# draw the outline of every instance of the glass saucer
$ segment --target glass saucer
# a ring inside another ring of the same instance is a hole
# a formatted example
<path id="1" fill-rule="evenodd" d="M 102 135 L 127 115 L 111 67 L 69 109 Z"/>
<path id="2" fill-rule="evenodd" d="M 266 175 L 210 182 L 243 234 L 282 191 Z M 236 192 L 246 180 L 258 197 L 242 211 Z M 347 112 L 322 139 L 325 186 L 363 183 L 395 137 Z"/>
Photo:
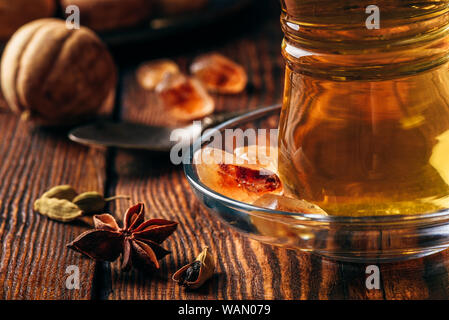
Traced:
<path id="1" fill-rule="evenodd" d="M 389 262 L 421 257 L 441 251 L 449 247 L 449 210 L 440 211 L 428 214 L 353 217 L 349 216 L 327 216 L 315 214 L 307 214 L 278 211 L 260 207 L 232 199 L 209 188 L 200 181 L 193 163 L 193 156 L 196 151 L 207 146 L 203 141 L 209 141 L 216 132 L 224 133 L 226 129 L 243 129 L 247 128 L 268 129 L 273 129 L 277 128 L 280 110 L 280 106 L 273 106 L 249 112 L 245 115 L 230 120 L 208 131 L 194 144 L 184 158 L 184 168 L 187 179 L 196 195 L 205 207 L 231 227 L 253 238 L 263 242 L 314 253 L 329 258 L 343 261 L 356 262 Z"/>

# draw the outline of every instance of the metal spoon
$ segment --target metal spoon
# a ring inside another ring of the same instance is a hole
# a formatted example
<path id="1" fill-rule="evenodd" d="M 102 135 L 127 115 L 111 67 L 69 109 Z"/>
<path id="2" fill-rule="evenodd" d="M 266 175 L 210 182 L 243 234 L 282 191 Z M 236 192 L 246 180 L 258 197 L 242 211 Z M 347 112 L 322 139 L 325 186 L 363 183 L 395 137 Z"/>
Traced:
<path id="1" fill-rule="evenodd" d="M 250 111 L 246 110 L 242 111 L 224 113 L 212 115 L 204 118 L 200 121 L 200 125 L 191 124 L 184 127 L 180 127 L 176 128 L 172 127 L 152 126 L 143 124 L 126 122 L 115 123 L 113 122 L 99 122 L 75 128 L 68 135 L 71 140 L 86 145 L 94 146 L 115 147 L 127 149 L 138 149 L 165 152 L 168 152 L 175 144 L 180 143 L 178 139 L 171 140 L 170 137 L 175 129 L 182 129 L 183 141 L 194 141 L 207 129 L 232 119 L 244 116 L 250 120 L 251 114 L 256 112 L 260 116 L 260 109 L 255 111 Z M 265 107 L 267 113 L 281 107 L 277 106 Z"/>

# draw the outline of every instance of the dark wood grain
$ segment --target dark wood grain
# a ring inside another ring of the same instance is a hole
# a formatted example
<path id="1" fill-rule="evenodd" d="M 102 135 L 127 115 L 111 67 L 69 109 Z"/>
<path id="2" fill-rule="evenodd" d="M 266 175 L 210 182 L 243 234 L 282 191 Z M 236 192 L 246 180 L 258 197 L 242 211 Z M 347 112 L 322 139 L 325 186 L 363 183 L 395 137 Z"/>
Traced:
<path id="1" fill-rule="evenodd" d="M 92 298 L 117 299 L 389 299 L 449 299 L 449 255 L 447 251 L 429 257 L 404 262 L 379 265 L 381 273 L 381 290 L 366 290 L 366 265 L 336 262 L 310 254 L 263 244 L 236 233 L 203 208 L 190 189 L 181 168 L 170 164 L 168 155 L 143 152 L 130 152 L 112 149 L 107 151 L 85 148 L 69 142 L 65 137 L 65 132 L 38 130 L 32 130 L 15 116 L 2 110 L 0 101 L 0 299 L 88 299 Z M 249 75 L 249 84 L 245 93 L 231 96 L 214 96 L 218 111 L 256 108 L 281 102 L 283 82 L 283 61 L 280 54 L 281 34 L 278 19 L 278 7 L 268 7 L 268 14 L 246 21 L 244 25 L 226 27 L 231 36 L 214 38 L 201 32 L 187 41 L 168 41 L 162 45 L 155 44 L 144 50 L 116 51 L 115 55 L 121 66 L 120 99 L 113 113 L 114 118 L 150 123 L 163 123 L 164 115 L 157 111 L 157 101 L 153 94 L 139 88 L 135 80 L 135 68 L 144 60 L 165 57 L 173 58 L 185 72 L 191 61 L 199 52 L 218 51 L 243 64 Z M 32 202 L 46 189 L 53 185 L 70 183 L 81 191 L 92 190 L 104 191 L 108 194 L 129 194 L 132 201 L 112 203 L 108 210 L 120 219 L 129 203 L 144 202 L 147 208 L 147 218 L 159 217 L 180 222 L 179 229 L 162 245 L 173 252 L 161 261 L 161 269 L 153 274 L 146 274 L 134 270 L 126 273 L 120 272 L 118 263 L 107 264 L 94 262 L 66 249 L 64 245 L 87 228 L 79 225 L 57 223 L 32 212 Z M 204 246 L 209 246 L 216 259 L 217 268 L 215 276 L 201 290 L 189 291 L 176 285 L 170 278 L 177 269 L 194 259 Z M 65 286 L 65 268 L 69 265 L 78 265 L 81 270 L 81 290 L 67 290 Z"/>
<path id="2" fill-rule="evenodd" d="M 95 265 L 92 261 L 81 258 L 78 254 L 67 250 L 65 246 L 76 235 L 86 228 L 80 226 L 57 223 L 32 211 L 33 202 L 47 189 L 58 184 L 71 184 L 80 191 L 95 190 L 102 190 L 104 181 L 104 156 L 102 152 L 91 150 L 68 142 L 60 132 L 48 132 L 30 129 L 29 125 L 10 113 L 0 113 L 0 178 L 0 240 L 2 245 L 0 251 L 0 299 L 89 299 L 91 295 L 91 287 Z M 65 284 L 67 276 L 66 269 L 70 264 L 80 267 L 80 290 L 67 290 Z"/>

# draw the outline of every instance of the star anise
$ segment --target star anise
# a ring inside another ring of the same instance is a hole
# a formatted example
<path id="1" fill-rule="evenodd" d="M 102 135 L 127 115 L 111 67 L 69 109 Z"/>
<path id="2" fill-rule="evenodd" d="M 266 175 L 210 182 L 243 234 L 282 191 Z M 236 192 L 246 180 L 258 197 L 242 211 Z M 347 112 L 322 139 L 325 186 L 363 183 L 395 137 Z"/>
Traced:
<path id="1" fill-rule="evenodd" d="M 161 219 L 152 219 L 145 221 L 144 205 L 140 203 L 129 208 L 126 212 L 124 218 L 124 224 L 123 229 L 119 227 L 114 217 L 109 214 L 96 215 L 93 217 L 95 229 L 87 231 L 78 236 L 75 240 L 66 246 L 96 260 L 107 261 L 115 261 L 121 254 L 122 258 L 122 270 L 129 270 L 132 266 L 149 269 L 159 268 L 159 260 L 171 252 L 159 245 L 176 230 L 178 223 Z"/>

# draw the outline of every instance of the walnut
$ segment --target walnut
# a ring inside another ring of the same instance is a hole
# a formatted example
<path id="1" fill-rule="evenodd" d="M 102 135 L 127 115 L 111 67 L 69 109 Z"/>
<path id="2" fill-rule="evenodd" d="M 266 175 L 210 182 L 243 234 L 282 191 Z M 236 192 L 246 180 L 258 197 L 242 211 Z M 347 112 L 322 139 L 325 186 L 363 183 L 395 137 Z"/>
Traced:
<path id="1" fill-rule="evenodd" d="M 61 125 L 75 123 L 95 113 L 104 105 L 113 101 L 117 76 L 116 68 L 112 58 L 104 44 L 92 31 L 84 27 L 77 30 L 68 30 L 63 20 L 55 19 L 41 19 L 30 23 L 22 27 L 15 33 L 6 46 L 2 59 L 1 68 L 1 83 L 3 94 L 10 108 L 17 113 L 26 112 L 31 118 L 44 125 Z"/>

